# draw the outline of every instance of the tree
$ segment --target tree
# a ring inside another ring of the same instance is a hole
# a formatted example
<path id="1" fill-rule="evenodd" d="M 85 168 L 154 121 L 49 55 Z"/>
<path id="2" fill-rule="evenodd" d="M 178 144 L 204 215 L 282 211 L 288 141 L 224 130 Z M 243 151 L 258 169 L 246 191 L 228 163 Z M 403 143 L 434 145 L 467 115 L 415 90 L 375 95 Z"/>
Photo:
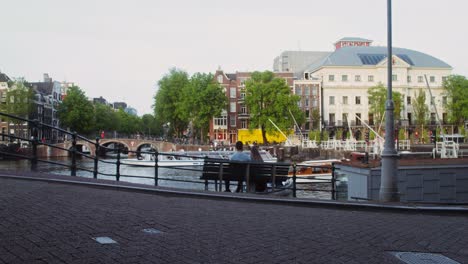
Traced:
<path id="1" fill-rule="evenodd" d="M 34 93 L 32 88 L 28 87 L 24 79 L 19 79 L 11 83 L 11 88 L 7 91 L 5 104 L 0 105 L 2 111 L 9 114 L 25 118 L 28 118 L 31 113 L 33 108 L 34 98 Z M 23 123 L 24 122 L 17 119 L 10 119 L 9 122 L 13 123 L 14 127 L 14 134 L 18 136 L 25 136 L 18 134 Z"/>
<path id="2" fill-rule="evenodd" d="M 223 90 L 218 84 L 213 81 L 213 74 L 196 73 L 190 78 L 189 83 L 184 90 L 183 102 L 181 106 L 184 108 L 184 112 L 191 123 L 193 128 L 192 134 L 193 138 L 197 134 L 196 131 L 199 131 L 199 138 L 203 141 L 206 134 L 205 131 L 209 130 L 209 123 L 212 118 L 220 115 L 222 110 L 227 108 L 227 98 Z"/>
<path id="3" fill-rule="evenodd" d="M 462 124 L 464 121 L 468 119 L 468 80 L 464 76 L 456 75 L 451 75 L 444 81 L 443 86 L 447 96 L 448 96 L 447 104 L 445 105 L 446 109 L 449 114 L 449 121 L 454 123 L 458 125 Z"/>
<path id="4" fill-rule="evenodd" d="M 290 94 L 290 88 L 282 78 L 276 78 L 272 72 L 267 71 L 263 72 L 256 72 L 252 73 L 251 78 L 246 83 L 246 94 L 245 101 L 251 115 L 250 122 L 250 129 L 257 128 L 261 129 L 264 144 L 268 142 L 266 133 L 276 134 L 278 132 L 270 120 L 274 122 L 282 131 L 286 133 L 295 125 L 290 113 L 290 111 L 300 126 L 305 120 L 304 114 L 298 106 L 299 96 Z"/>
<path id="5" fill-rule="evenodd" d="M 95 126 L 94 130 L 98 132 L 103 131 L 110 131 L 117 130 L 117 129 L 120 125 L 120 121 L 115 110 L 108 105 L 103 104 L 99 103 L 95 103 L 94 106 Z"/>
<path id="6" fill-rule="evenodd" d="M 137 133 L 144 134 L 144 130 L 142 128 L 142 124 L 141 120 L 138 116 L 132 115 L 126 112 L 122 109 L 119 109 L 117 112 L 118 121 L 120 125 L 117 129 L 118 132 L 123 134 L 130 135 L 134 133 Z"/>
<path id="7" fill-rule="evenodd" d="M 80 134 L 87 134 L 94 130 L 95 126 L 94 125 L 95 118 L 94 113 L 94 108 L 91 102 L 87 98 L 84 92 L 77 86 L 73 86 L 68 89 L 67 94 L 62 103 L 59 105 L 58 112 L 59 119 L 61 120 L 63 126 L 69 128 L 73 131 L 75 131 Z"/>
<path id="8" fill-rule="evenodd" d="M 377 86 L 371 87 L 368 90 L 369 99 L 370 103 L 369 112 L 374 115 L 375 125 L 379 125 L 385 114 L 385 103 L 387 99 L 387 90 L 381 82 Z M 396 91 L 392 91 L 392 97 L 394 104 L 394 116 L 396 119 L 400 119 L 401 113 L 403 106 L 403 99 L 402 94 Z"/>
<path id="9" fill-rule="evenodd" d="M 417 96 L 415 92 L 415 94 L 413 99 L 412 102 L 413 111 L 415 116 L 416 123 L 419 125 L 424 125 L 427 120 L 427 117 L 429 109 L 427 105 L 426 104 L 426 95 L 422 88 Z"/>
<path id="10" fill-rule="evenodd" d="M 188 125 L 188 116 L 185 111 L 182 98 L 184 89 L 189 83 L 189 78 L 187 73 L 183 71 L 174 68 L 170 70 L 169 74 L 165 75 L 158 83 L 159 88 L 154 98 L 155 102 L 154 107 L 155 117 L 163 123 L 161 124 L 169 124 L 169 134 L 173 133 L 177 136 L 182 136 Z"/>

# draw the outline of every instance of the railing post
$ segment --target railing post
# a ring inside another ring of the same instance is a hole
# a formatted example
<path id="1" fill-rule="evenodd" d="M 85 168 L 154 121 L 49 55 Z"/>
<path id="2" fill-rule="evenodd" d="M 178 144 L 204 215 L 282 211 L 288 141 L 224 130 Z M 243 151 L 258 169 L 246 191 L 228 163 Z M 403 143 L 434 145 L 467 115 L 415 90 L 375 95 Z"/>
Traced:
<path id="1" fill-rule="evenodd" d="M 120 166 L 121 162 L 120 164 L 121 153 L 121 149 L 119 146 L 117 149 L 117 154 L 116 171 L 116 181 L 119 181 L 120 179 Z"/>
<path id="2" fill-rule="evenodd" d="M 76 145 L 77 133 L 75 132 L 73 132 L 72 137 L 72 151 L 71 149 L 72 155 L 71 173 L 71 176 L 76 176 L 76 167 L 77 169 L 76 162 Z"/>
<path id="3" fill-rule="evenodd" d="M 159 176 L 158 167 L 158 158 L 159 154 L 157 150 L 155 153 L 155 163 L 154 180 L 154 185 L 157 186 L 158 186 L 158 180 Z"/>
<path id="4" fill-rule="evenodd" d="M 293 163 L 293 197 L 295 198 L 297 197 L 296 192 L 296 171 L 297 173 L 296 167 L 296 163 Z"/>
<path id="5" fill-rule="evenodd" d="M 332 195 L 332 200 L 336 200 L 336 184 L 335 169 L 335 165 L 336 164 L 332 163 L 332 169 L 331 167 L 332 171 L 331 180 L 332 187 L 331 185 L 332 191 L 331 189 Z"/>
<path id="6" fill-rule="evenodd" d="M 32 150 L 31 167 L 31 171 L 36 171 L 37 169 L 37 165 L 38 159 L 37 154 L 38 136 L 38 120 L 36 120 L 33 122 L 32 135 Z"/>
<path id="7" fill-rule="evenodd" d="M 99 137 L 96 137 L 95 149 L 94 166 L 93 175 L 94 179 L 97 179 L 98 171 L 98 161 L 99 145 Z"/>

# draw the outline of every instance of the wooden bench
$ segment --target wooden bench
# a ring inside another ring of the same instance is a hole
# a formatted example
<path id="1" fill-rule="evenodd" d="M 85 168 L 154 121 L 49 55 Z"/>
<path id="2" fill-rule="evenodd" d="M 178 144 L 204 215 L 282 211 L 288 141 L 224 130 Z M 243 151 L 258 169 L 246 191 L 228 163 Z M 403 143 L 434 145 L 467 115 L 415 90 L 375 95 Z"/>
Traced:
<path id="1" fill-rule="evenodd" d="M 254 186 L 265 185 L 268 183 L 272 183 L 272 187 L 280 186 L 283 181 L 287 180 L 290 167 L 289 163 L 244 162 L 206 158 L 204 161 L 203 172 L 200 179 L 205 180 L 205 190 L 208 190 L 208 181 L 215 181 L 215 189 L 222 192 L 222 181 L 238 181 L 240 180 L 247 183 L 247 192 L 251 192 L 254 190 Z"/>

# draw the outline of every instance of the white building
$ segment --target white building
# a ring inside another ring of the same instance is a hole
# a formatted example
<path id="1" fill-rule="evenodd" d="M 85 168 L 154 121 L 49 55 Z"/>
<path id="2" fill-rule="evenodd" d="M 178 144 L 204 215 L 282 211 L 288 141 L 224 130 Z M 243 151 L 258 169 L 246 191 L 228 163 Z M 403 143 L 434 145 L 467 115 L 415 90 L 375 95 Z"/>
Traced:
<path id="1" fill-rule="evenodd" d="M 370 41 L 365 45 L 350 45 L 347 37 L 347 45 L 339 45 L 340 40 L 335 44 L 337 50 L 319 61 L 307 67 L 304 73 L 304 79 L 319 79 L 323 90 L 323 120 L 326 126 L 340 126 L 343 122 L 347 121 L 354 125 L 360 125 L 357 115 L 364 121 L 372 123 L 374 118 L 369 112 L 368 89 L 381 83 L 387 87 L 387 48 L 370 46 Z M 400 119 L 408 120 L 409 124 L 414 123 L 413 110 L 411 104 L 413 98 L 422 90 L 426 92 L 426 102 L 429 107 L 431 121 L 436 121 L 436 111 L 430 103 L 431 98 L 426 85 L 425 76 L 426 76 L 432 92 L 440 119 L 445 121 L 447 117 L 443 105 L 447 101 L 443 93 L 443 80 L 451 74 L 452 69 L 450 65 L 434 57 L 417 51 L 400 48 L 393 48 L 393 55 L 392 59 L 393 67 L 393 90 L 401 93 L 404 97 L 404 104 Z"/>

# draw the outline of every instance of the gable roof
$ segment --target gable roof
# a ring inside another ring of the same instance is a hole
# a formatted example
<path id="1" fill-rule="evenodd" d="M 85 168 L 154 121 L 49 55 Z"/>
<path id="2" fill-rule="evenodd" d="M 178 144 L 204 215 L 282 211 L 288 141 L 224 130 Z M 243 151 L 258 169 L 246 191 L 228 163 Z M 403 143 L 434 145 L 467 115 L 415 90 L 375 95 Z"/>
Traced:
<path id="1" fill-rule="evenodd" d="M 0 82 L 8 82 L 12 80 L 5 74 L 1 72 L 0 73 Z"/>
<path id="2" fill-rule="evenodd" d="M 387 47 L 360 46 L 358 47 L 355 46 L 351 47 L 342 47 L 323 59 L 313 64 L 309 65 L 305 70 L 309 72 L 313 72 L 324 66 L 358 66 L 375 65 L 387 57 Z M 392 54 L 398 57 L 413 67 L 442 68 L 451 68 L 451 66 L 443 61 L 427 54 L 409 49 L 399 48 L 392 48 Z"/>

